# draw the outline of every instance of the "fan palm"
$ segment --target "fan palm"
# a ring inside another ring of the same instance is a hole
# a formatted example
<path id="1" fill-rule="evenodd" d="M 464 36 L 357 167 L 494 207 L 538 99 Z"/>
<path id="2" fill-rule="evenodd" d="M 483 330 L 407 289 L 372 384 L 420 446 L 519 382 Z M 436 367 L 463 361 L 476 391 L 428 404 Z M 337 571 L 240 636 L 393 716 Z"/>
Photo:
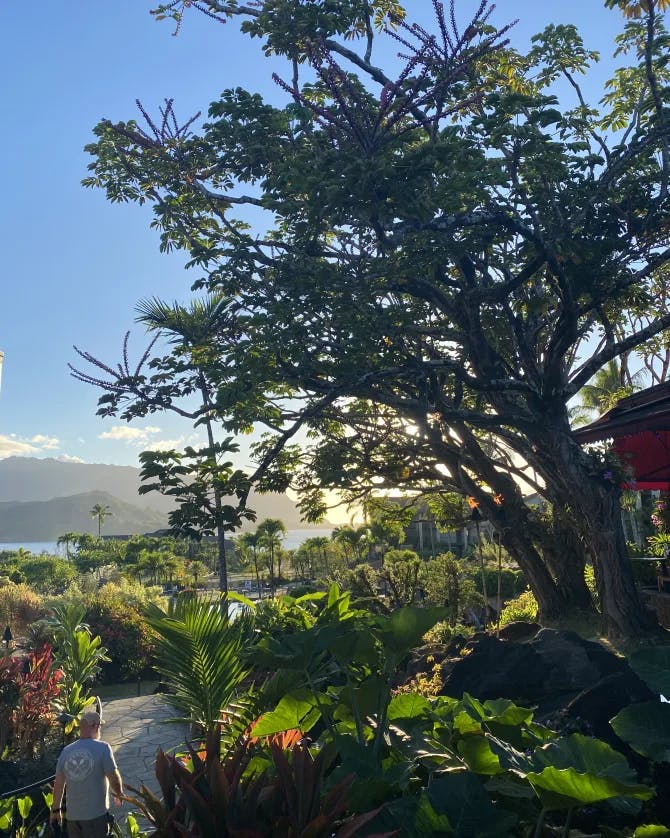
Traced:
<path id="1" fill-rule="evenodd" d="M 154 604 L 148 606 L 145 613 L 148 622 L 158 635 L 156 647 L 156 669 L 174 691 L 168 698 L 181 714 L 178 719 L 192 724 L 204 732 L 212 730 L 223 712 L 229 707 L 246 673 L 241 657 L 242 650 L 250 633 L 252 616 L 240 613 L 233 621 L 219 606 L 218 600 L 182 596 L 165 611 Z"/>

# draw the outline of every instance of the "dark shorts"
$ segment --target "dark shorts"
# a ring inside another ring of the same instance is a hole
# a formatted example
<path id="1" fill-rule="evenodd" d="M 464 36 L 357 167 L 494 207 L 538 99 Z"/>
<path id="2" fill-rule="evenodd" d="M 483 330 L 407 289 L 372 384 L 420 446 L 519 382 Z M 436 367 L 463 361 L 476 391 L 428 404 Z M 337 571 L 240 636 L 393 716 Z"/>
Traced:
<path id="1" fill-rule="evenodd" d="M 109 834 L 109 824 L 108 815 L 106 814 L 91 820 L 67 820 L 67 828 L 68 838 L 106 838 Z"/>

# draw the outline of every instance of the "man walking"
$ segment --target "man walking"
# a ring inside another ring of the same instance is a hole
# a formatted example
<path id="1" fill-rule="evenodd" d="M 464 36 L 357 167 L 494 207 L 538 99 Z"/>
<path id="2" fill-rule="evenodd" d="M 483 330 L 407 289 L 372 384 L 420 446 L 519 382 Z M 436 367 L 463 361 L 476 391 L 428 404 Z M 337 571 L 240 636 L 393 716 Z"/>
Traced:
<path id="1" fill-rule="evenodd" d="M 88 711 L 83 714 L 80 721 L 80 738 L 63 749 L 57 762 L 50 824 L 56 833 L 60 827 L 62 814 L 66 815 L 69 838 L 105 838 L 109 833 L 109 787 L 117 801 L 123 793 L 122 780 L 115 761 L 111 746 L 100 739 L 101 716 L 96 711 Z M 62 805 L 64 789 L 68 789 L 66 812 Z"/>

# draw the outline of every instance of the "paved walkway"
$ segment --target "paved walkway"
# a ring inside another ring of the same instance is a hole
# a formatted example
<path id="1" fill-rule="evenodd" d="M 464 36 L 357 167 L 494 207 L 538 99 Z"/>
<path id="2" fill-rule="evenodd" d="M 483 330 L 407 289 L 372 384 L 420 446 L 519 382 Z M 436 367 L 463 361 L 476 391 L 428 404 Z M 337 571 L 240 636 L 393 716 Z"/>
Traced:
<path id="1" fill-rule="evenodd" d="M 142 783 L 158 794 L 159 788 L 155 775 L 154 764 L 158 747 L 167 752 L 184 744 L 187 730 L 184 725 L 165 722 L 175 715 L 175 710 L 170 706 L 162 695 L 150 695 L 108 701 L 102 704 L 104 724 L 102 738 L 111 744 L 125 785 L 139 789 Z M 111 809 L 118 816 L 133 809 L 127 803 L 120 809 Z"/>

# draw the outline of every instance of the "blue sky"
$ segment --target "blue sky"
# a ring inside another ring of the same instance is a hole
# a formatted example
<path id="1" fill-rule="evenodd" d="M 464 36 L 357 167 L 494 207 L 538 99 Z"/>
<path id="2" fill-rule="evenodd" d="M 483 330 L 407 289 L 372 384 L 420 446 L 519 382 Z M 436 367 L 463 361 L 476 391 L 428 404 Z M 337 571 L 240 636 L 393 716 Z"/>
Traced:
<path id="1" fill-rule="evenodd" d="M 174 97 L 177 114 L 184 119 L 206 108 L 222 89 L 240 84 L 277 100 L 282 94 L 270 79 L 275 65 L 263 59 L 257 44 L 240 34 L 234 21 L 222 26 L 193 11 L 176 38 L 169 23 L 156 23 L 149 14 L 150 0 L 115 0 L 114 4 L 91 0 L 50 0 L 44 4 L 4 3 L 0 36 L 0 71 L 5 81 L 0 153 L 3 166 L 2 241 L 2 273 L 0 313 L 0 348 L 5 354 L 0 401 L 0 458 L 14 454 L 78 458 L 85 461 L 135 465 L 141 449 L 172 441 L 179 446 L 189 438 L 190 429 L 177 418 L 160 416 L 131 425 L 95 416 L 97 392 L 69 377 L 67 363 L 74 361 L 73 343 L 112 363 L 119 357 L 123 335 L 133 324 L 135 303 L 146 296 L 185 300 L 194 276 L 183 271 L 183 257 L 160 255 L 157 234 L 149 229 L 150 208 L 107 204 L 103 194 L 80 186 L 89 159 L 83 150 L 99 118 L 124 119 L 136 116 L 135 98 L 154 113 L 165 97 Z M 621 27 L 620 14 L 604 10 L 601 0 L 503 0 L 494 14 L 497 25 L 519 17 L 511 38 L 523 49 L 532 35 L 551 22 L 577 24 L 589 48 L 601 49 L 604 60 L 588 84 L 593 98 L 613 66 L 608 60 L 613 36 Z M 429 0 L 408 0 L 409 18 L 431 20 Z M 464 22 L 472 0 L 461 0 L 456 9 Z M 143 345 L 141 328 L 133 326 L 136 348 Z"/>

